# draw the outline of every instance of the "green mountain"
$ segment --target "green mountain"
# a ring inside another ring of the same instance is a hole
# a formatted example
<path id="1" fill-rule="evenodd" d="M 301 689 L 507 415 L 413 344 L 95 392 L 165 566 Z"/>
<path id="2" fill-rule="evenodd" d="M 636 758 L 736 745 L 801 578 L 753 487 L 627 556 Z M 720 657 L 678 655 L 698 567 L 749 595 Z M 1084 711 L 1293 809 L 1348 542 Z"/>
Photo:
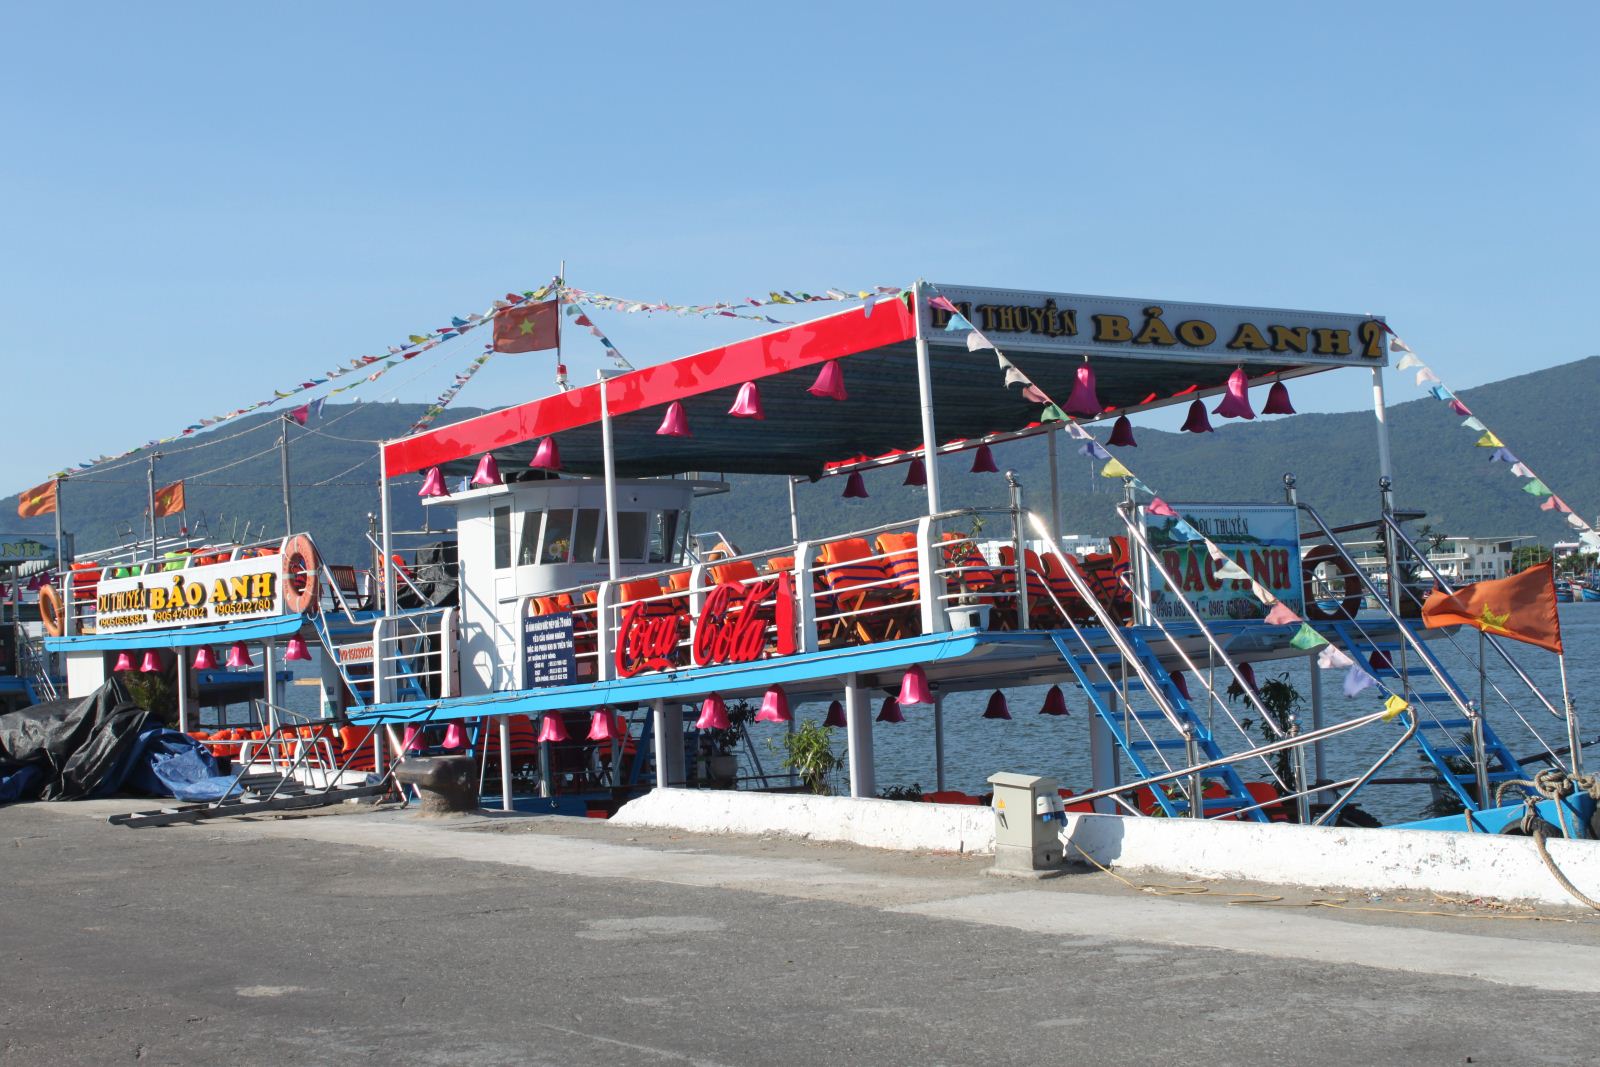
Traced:
<path id="1" fill-rule="evenodd" d="M 1284 473 L 1296 474 L 1301 499 L 1312 504 L 1333 524 L 1369 520 L 1378 511 L 1377 436 L 1370 411 L 1222 424 L 1213 435 L 1195 435 L 1138 429 L 1138 448 L 1118 450 L 1125 463 L 1170 502 L 1280 502 Z M 1546 543 L 1571 538 L 1569 529 L 1556 513 L 1542 512 L 1504 463 L 1494 463 L 1445 405 L 1428 397 L 1389 408 L 1397 505 L 1426 511 L 1434 528 L 1453 534 L 1483 536 L 1532 535 Z M 289 429 L 294 526 L 313 531 L 328 558 L 338 561 L 365 559 L 368 516 L 378 512 L 376 441 L 402 433 L 422 412 L 421 404 L 329 405 L 319 422 Z M 1600 508 L 1600 468 L 1590 433 L 1598 424 L 1589 407 L 1600 395 L 1599 356 L 1462 391 L 1461 397 L 1530 467 L 1577 508 Z M 156 466 L 157 485 L 186 478 L 190 524 L 219 537 L 277 535 L 283 529 L 276 416 L 263 414 L 167 450 Z M 147 464 L 143 456 L 69 483 L 63 489 L 65 523 L 82 551 L 132 539 L 144 523 Z M 904 466 L 866 475 L 871 498 L 845 502 L 837 477 L 798 487 L 804 536 L 818 536 L 902 519 L 922 508 L 922 490 L 900 486 Z M 701 499 L 692 520 L 695 530 L 720 530 L 748 551 L 789 542 L 784 480 L 736 475 L 732 494 Z M 1065 531 L 1103 535 L 1114 530 L 1121 483 L 1097 477 L 1098 467 L 1063 436 L 1058 443 Z M 945 506 L 1003 506 L 1008 499 L 1003 475 L 967 473 L 971 454 L 943 459 L 941 474 Z M 1029 507 L 1048 508 L 1050 482 L 1045 444 L 1036 438 L 994 448 L 999 467 L 1017 471 Z M 424 519 L 412 487 L 393 492 L 396 528 L 416 530 Z M 9 520 L 6 529 L 48 534 L 52 520 Z M 1291 382 L 1291 391 L 1304 399 L 1318 387 L 1316 377 Z M 448 422 L 480 413 L 465 407 L 448 413 Z M 14 516 L 15 496 L 0 502 Z M 1411 392 L 1402 380 L 1390 392 Z"/>

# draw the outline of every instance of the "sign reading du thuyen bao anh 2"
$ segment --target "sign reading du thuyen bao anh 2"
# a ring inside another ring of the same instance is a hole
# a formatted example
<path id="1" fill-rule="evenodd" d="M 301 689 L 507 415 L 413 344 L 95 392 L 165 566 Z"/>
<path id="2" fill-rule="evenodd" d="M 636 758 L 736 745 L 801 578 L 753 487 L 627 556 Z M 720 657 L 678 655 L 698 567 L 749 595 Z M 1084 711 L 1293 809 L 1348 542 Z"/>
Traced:
<path id="1" fill-rule="evenodd" d="M 95 625 L 98 632 L 116 632 L 246 620 L 284 614 L 281 556 L 274 555 L 212 564 L 201 567 L 156 572 L 136 577 L 101 580 L 98 584 Z"/>
<path id="2" fill-rule="evenodd" d="M 1171 505 L 1179 517 L 1152 515 L 1146 508 L 1139 511 L 1149 543 L 1161 567 L 1144 558 L 1141 572 L 1149 597 L 1151 614 L 1163 621 L 1193 621 L 1178 598 L 1186 599 L 1205 622 L 1263 618 L 1268 610 L 1253 593 L 1247 580 L 1218 574 L 1224 565 L 1209 554 L 1204 540 L 1188 540 L 1179 520 L 1204 534 L 1235 564 L 1297 614 L 1303 614 L 1298 511 L 1288 505 Z M 1175 590 L 1164 576 L 1163 571 L 1177 583 Z"/>
<path id="3" fill-rule="evenodd" d="M 1387 365 L 1386 330 L 1377 316 L 1359 315 L 940 285 L 927 290 L 950 299 L 966 320 L 1000 348 L 1034 349 L 1227 363 L 1250 362 L 1345 365 Z M 923 301 L 921 331 L 930 342 L 966 346 L 966 330 L 946 331 L 952 315 Z"/>

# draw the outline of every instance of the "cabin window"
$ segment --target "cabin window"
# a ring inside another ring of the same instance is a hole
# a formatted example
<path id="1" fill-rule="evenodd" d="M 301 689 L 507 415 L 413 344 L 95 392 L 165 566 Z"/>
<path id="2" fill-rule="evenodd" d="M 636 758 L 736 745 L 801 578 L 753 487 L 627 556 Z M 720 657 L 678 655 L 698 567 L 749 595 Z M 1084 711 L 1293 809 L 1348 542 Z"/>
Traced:
<path id="1" fill-rule="evenodd" d="M 511 565 L 511 509 L 507 507 L 495 507 L 492 514 L 494 549 L 494 566 L 495 570 L 508 569 Z"/>
<path id="2" fill-rule="evenodd" d="M 572 540 L 573 514 L 569 509 L 548 511 L 544 527 L 542 552 L 537 562 L 544 564 L 563 564 L 568 562 L 571 556 Z"/>
<path id="3" fill-rule="evenodd" d="M 643 561 L 646 557 L 646 543 L 649 530 L 651 514 L 647 512 L 619 511 L 617 515 L 617 537 L 619 560 L 630 562 Z M 603 542 L 600 547 L 602 559 L 609 559 L 608 551 L 609 545 Z"/>
<path id="4" fill-rule="evenodd" d="M 647 563 L 676 563 L 681 557 L 681 547 L 679 543 L 679 532 L 680 512 L 673 510 L 652 513 L 653 520 Z"/>
<path id="5" fill-rule="evenodd" d="M 573 562 L 592 563 L 596 558 L 595 553 L 599 534 L 601 513 L 599 509 L 578 509 L 574 542 Z"/>
<path id="6" fill-rule="evenodd" d="M 543 512 L 538 510 L 524 512 L 522 518 L 522 529 L 517 559 L 517 567 L 535 564 L 538 560 L 538 549 L 541 543 L 540 539 L 543 522 Z"/>

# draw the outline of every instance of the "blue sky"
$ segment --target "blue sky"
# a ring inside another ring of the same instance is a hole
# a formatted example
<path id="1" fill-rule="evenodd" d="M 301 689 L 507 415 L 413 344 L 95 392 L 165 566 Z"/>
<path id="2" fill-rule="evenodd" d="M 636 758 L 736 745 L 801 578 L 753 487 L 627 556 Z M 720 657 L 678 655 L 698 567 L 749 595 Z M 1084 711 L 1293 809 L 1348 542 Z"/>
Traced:
<path id="1" fill-rule="evenodd" d="M 9 493 L 100 452 L 117 453 L 342 362 L 547 279 L 564 256 L 573 285 L 632 297 L 692 304 L 768 291 L 940 281 L 1384 314 L 1454 387 L 1464 387 L 1592 354 L 1596 257 L 1596 9 L 1590 4 L 977 4 L 753 6 L 388 3 L 5 5 L 0 16 L 8 52 L 0 80 L 0 355 L 15 387 L 5 425 Z M 638 365 L 749 332 L 741 325 L 595 314 L 608 336 Z M 508 403 L 550 390 L 548 358 L 497 357 L 459 398 L 464 405 Z M 428 400 L 476 353 L 475 337 L 356 395 Z M 1296 388 L 1301 410 L 1343 410 L 1368 403 L 1365 376 L 1334 374 Z M 574 378 L 589 380 L 602 355 L 596 343 L 570 354 Z M 1418 396 L 1407 380 L 1391 385 L 1397 401 Z"/>

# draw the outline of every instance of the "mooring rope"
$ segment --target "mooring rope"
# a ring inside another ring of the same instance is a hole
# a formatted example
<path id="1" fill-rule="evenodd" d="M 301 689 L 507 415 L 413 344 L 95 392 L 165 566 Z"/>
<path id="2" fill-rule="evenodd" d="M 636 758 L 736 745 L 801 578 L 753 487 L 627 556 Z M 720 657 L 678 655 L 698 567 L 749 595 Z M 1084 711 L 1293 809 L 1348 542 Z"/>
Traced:
<path id="1" fill-rule="evenodd" d="M 1519 827 L 1522 833 L 1533 838 L 1540 857 L 1554 878 L 1572 896 L 1594 910 L 1600 911 L 1600 903 L 1577 888 L 1556 865 L 1548 851 L 1546 839 L 1553 828 L 1562 836 L 1570 837 L 1566 824 L 1564 799 L 1581 790 L 1592 799 L 1600 803 L 1600 777 L 1593 775 L 1570 775 L 1559 767 L 1538 771 L 1532 779 L 1510 779 L 1500 784 L 1496 794 L 1496 804 L 1503 804 L 1506 792 L 1512 787 L 1523 787 L 1532 791 L 1523 794 L 1525 809 Z M 1555 801 L 1560 828 L 1554 827 L 1538 813 L 1540 799 Z"/>

